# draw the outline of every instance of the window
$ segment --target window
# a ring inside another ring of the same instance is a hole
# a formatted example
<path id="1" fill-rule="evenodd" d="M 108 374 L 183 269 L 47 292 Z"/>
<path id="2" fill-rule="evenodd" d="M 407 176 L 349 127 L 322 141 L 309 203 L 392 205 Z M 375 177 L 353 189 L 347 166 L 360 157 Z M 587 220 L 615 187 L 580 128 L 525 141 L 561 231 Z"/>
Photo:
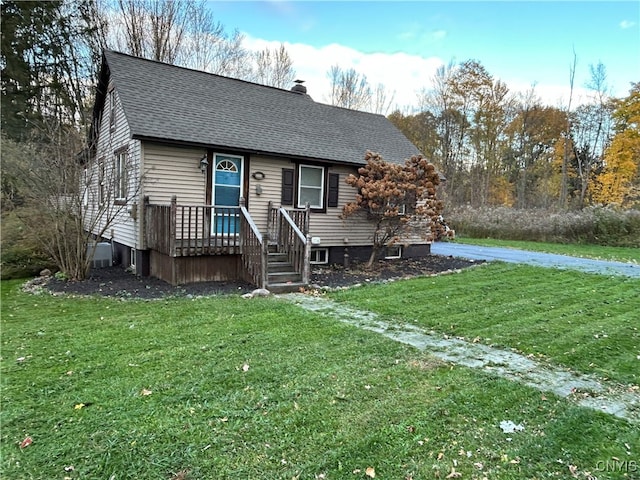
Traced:
<path id="1" fill-rule="evenodd" d="M 328 264 L 328 251 L 327 247 L 322 249 L 312 249 L 310 253 L 310 264 Z"/>
<path id="2" fill-rule="evenodd" d="M 298 203 L 298 208 L 303 208 L 308 202 L 311 208 L 322 209 L 324 206 L 324 168 L 312 166 L 300 165 L 299 168 Z"/>
<path id="3" fill-rule="evenodd" d="M 98 204 L 101 205 L 104 203 L 105 197 L 105 171 L 104 158 L 101 158 L 98 163 Z"/>
<path id="4" fill-rule="evenodd" d="M 82 203 L 83 207 L 87 207 L 89 204 L 89 194 L 90 184 L 89 173 L 87 168 L 86 167 L 83 171 L 83 188 Z"/>
<path id="5" fill-rule="evenodd" d="M 115 195 L 116 201 L 126 201 L 128 188 L 127 163 L 127 150 L 123 150 L 115 153 L 114 177 Z"/>
<path id="6" fill-rule="evenodd" d="M 387 246 L 385 254 L 385 259 L 398 259 L 402 257 L 402 247 L 398 245 L 389 245 L 391 246 Z"/>
<path id="7" fill-rule="evenodd" d="M 111 129 L 115 128 L 116 113 L 115 96 L 115 90 L 112 89 L 108 94 L 108 98 L 109 106 L 108 104 L 109 112 L 109 124 Z"/>

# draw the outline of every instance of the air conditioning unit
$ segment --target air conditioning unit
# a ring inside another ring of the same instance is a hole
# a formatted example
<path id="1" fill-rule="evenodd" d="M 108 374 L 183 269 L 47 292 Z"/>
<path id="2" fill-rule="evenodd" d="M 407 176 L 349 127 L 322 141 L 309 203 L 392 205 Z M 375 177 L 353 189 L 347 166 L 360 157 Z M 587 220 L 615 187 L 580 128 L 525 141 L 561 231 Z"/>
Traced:
<path id="1" fill-rule="evenodd" d="M 103 268 L 112 266 L 112 253 L 111 244 L 107 242 L 100 242 L 95 244 L 91 244 L 87 246 L 87 255 L 91 255 L 91 251 L 94 246 L 95 245 L 95 250 L 92 257 L 91 262 L 91 268 Z"/>

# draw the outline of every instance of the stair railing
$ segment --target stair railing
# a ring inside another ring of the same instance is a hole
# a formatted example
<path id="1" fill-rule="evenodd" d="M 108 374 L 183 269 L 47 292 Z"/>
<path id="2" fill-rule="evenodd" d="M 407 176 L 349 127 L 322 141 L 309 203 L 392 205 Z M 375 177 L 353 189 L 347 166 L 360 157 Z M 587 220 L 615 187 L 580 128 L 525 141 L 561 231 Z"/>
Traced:
<path id="1" fill-rule="evenodd" d="M 278 210 L 277 221 L 277 230 L 278 234 L 277 241 L 278 251 L 286 254 L 290 263 L 296 272 L 301 274 L 303 283 L 308 285 L 310 277 L 310 266 L 311 240 L 309 235 L 303 233 L 290 216 L 286 209 L 281 206 Z"/>
<path id="2" fill-rule="evenodd" d="M 265 288 L 267 284 L 267 242 L 263 241 L 263 238 L 259 230 L 253 221 L 246 207 L 240 206 L 240 229 L 242 254 L 241 257 L 244 270 L 249 275 L 251 282 L 260 288 Z"/>

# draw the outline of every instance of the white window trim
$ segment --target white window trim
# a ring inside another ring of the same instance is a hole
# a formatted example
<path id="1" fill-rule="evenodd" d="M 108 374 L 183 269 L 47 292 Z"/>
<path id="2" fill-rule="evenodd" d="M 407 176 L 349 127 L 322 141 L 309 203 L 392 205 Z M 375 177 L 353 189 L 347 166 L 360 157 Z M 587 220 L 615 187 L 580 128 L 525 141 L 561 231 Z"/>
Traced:
<path id="1" fill-rule="evenodd" d="M 109 125 L 111 130 L 115 129 L 116 123 L 116 106 L 115 93 L 115 89 L 112 88 L 108 93 L 109 113 Z"/>
<path id="2" fill-rule="evenodd" d="M 402 246 L 400 245 L 389 245 L 386 247 L 385 254 L 385 259 L 398 259 L 402 258 Z M 390 250 L 394 250 L 397 249 L 397 254 L 390 254 Z"/>
<path id="3" fill-rule="evenodd" d="M 329 254 L 328 248 L 313 248 L 315 249 L 311 249 L 311 254 L 310 263 L 315 265 L 322 264 L 328 264 Z M 315 252 L 324 252 L 324 261 L 313 260 L 313 257 Z"/>
<path id="4" fill-rule="evenodd" d="M 128 150 L 122 150 L 115 153 L 114 165 L 115 183 L 115 200 L 122 202 L 127 200 L 129 178 L 128 177 L 127 165 L 128 159 Z"/>
<path id="5" fill-rule="evenodd" d="M 302 168 L 316 169 L 321 171 L 321 182 L 319 190 L 320 192 L 320 205 L 310 205 L 310 208 L 319 209 L 323 209 L 324 207 L 325 196 L 324 192 L 325 186 L 325 167 L 299 164 L 298 169 L 297 204 L 297 208 L 304 208 L 307 206 L 305 204 L 301 204 L 300 200 L 301 196 L 301 187 L 310 188 L 318 188 L 314 186 L 302 185 L 301 180 L 302 176 L 301 174 Z"/>

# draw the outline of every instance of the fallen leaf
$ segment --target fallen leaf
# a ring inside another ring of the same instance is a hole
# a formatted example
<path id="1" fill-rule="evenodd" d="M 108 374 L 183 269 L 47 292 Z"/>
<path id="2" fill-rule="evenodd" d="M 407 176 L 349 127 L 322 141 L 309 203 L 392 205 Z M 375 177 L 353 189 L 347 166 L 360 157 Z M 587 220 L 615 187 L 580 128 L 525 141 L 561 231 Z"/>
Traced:
<path id="1" fill-rule="evenodd" d="M 148 389 L 144 388 L 143 388 L 141 392 L 141 395 L 144 396 L 148 396 L 152 394 L 152 391 Z"/>
<path id="2" fill-rule="evenodd" d="M 576 478 L 578 477 L 577 473 L 578 467 L 574 465 L 569 465 L 568 467 L 571 474 L 574 478 Z"/>
<path id="3" fill-rule="evenodd" d="M 33 442 L 32 438 L 29 436 L 27 436 L 19 445 L 21 449 L 23 449 L 31 445 Z"/>
<path id="4" fill-rule="evenodd" d="M 444 453 L 442 452 L 440 452 L 437 457 L 438 460 L 442 460 L 444 457 Z"/>
<path id="5" fill-rule="evenodd" d="M 75 470 L 75 467 L 72 465 L 68 466 L 65 466 L 64 469 L 65 472 L 71 472 Z"/>
<path id="6" fill-rule="evenodd" d="M 79 403 L 74 406 L 74 409 L 79 410 L 86 406 L 84 403 Z"/>
<path id="7" fill-rule="evenodd" d="M 370 478 L 375 478 L 376 475 L 375 470 L 373 467 L 367 467 L 365 471 L 365 475 Z"/>
<path id="8" fill-rule="evenodd" d="M 250 368 L 248 364 L 244 364 L 242 367 L 243 372 L 247 372 L 249 369 Z"/>
<path id="9" fill-rule="evenodd" d="M 459 478 L 462 477 L 462 473 L 456 471 L 454 467 L 452 467 L 451 473 L 446 476 L 447 479 L 455 478 Z"/>

